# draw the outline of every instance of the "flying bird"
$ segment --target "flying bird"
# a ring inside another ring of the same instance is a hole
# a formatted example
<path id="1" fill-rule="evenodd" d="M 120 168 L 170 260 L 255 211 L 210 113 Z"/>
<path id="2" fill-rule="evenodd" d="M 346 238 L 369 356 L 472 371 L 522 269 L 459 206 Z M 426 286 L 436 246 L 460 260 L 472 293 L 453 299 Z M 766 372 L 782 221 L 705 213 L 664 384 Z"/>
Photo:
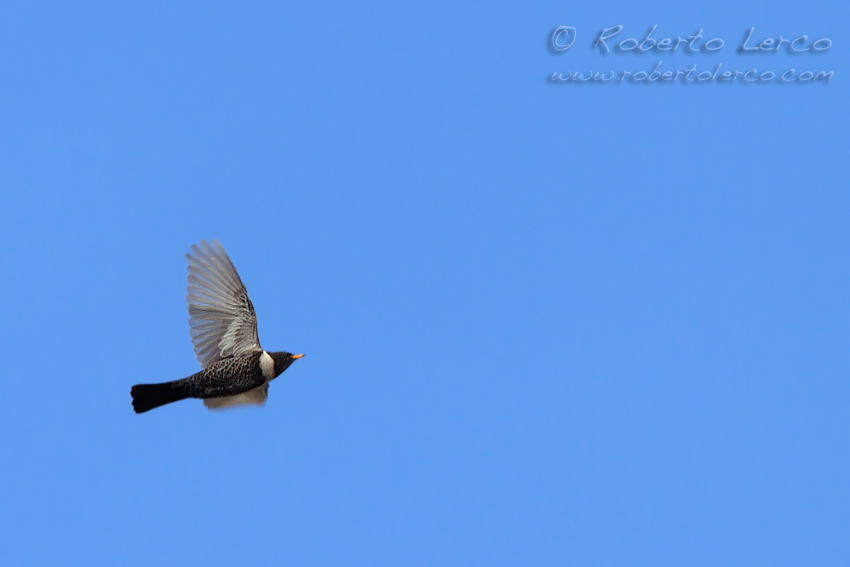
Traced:
<path id="1" fill-rule="evenodd" d="M 267 352 L 260 345 L 255 311 L 246 289 L 226 252 L 216 238 L 211 244 L 204 240 L 192 246 L 191 252 L 186 255 L 188 262 L 188 303 L 190 331 L 195 353 L 202 367 L 202 371 L 180 380 L 155 384 L 137 384 L 130 389 L 135 413 L 142 413 L 166 404 L 189 398 L 201 398 L 208 409 L 219 409 L 239 405 L 263 405 L 266 401 L 270 381 L 279 376 L 296 360 L 305 355 L 285 352 Z"/>

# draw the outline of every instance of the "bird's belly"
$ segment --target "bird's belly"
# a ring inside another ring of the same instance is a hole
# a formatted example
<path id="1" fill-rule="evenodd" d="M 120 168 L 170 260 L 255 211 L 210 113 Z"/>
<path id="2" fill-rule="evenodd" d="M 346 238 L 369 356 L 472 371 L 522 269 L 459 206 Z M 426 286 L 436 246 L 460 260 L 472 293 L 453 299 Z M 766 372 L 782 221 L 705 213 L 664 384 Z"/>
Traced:
<path id="1" fill-rule="evenodd" d="M 248 357 L 222 359 L 192 377 L 193 390 L 197 393 L 196 397 L 205 398 L 220 398 L 239 395 L 264 385 L 266 381 L 263 376 L 258 365 Z"/>
<path id="2" fill-rule="evenodd" d="M 224 397 L 210 398 L 204 399 L 204 405 L 208 408 L 212 410 L 228 409 L 234 407 L 245 405 L 252 405 L 263 406 L 267 400 L 268 388 L 268 382 L 262 385 L 237 395 Z"/>

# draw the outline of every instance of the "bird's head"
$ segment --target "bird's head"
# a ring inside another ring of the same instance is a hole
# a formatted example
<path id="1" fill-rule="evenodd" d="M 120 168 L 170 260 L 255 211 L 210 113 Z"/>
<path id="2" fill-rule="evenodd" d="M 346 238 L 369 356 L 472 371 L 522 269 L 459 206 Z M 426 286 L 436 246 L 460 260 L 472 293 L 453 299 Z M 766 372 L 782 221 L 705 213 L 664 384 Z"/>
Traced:
<path id="1" fill-rule="evenodd" d="M 274 359 L 274 376 L 277 377 L 282 373 L 296 360 L 304 356 L 304 354 L 298 354 L 294 355 L 287 352 L 273 352 L 268 354 Z"/>

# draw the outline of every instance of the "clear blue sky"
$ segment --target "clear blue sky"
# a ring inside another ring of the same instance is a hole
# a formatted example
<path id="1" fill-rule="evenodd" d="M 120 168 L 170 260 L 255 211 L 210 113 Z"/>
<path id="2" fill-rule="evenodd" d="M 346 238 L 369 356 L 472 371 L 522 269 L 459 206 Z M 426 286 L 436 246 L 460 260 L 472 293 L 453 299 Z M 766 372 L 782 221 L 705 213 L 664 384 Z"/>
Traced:
<path id="1" fill-rule="evenodd" d="M 846 565 L 850 560 L 850 293 L 848 165 L 848 7 L 840 2 L 720 2 L 691 6 L 678 2 L 501 2 L 461 7 L 455 2 L 135 2 L 8 2 L 0 6 L 0 269 L 2 381 L 0 400 L 0 565 Z M 216 236 L 225 245 L 252 296 L 265 348 L 308 353 L 272 385 L 267 407 L 211 414 L 196 399 L 135 416 L 130 403 L 131 384 L 179 379 L 199 370 L 187 330 L 185 253 L 193 242 Z M 664 69 L 833 70 L 831 84 L 719 82 L 552 84 L 552 72 L 650 70 L 660 61 Z M 699 30 L 726 43 L 718 52 L 600 53 L 593 36 L 620 23 L 626 37 L 685 37 Z M 750 26 L 755 38 L 831 38 L 834 47 L 821 53 L 737 53 Z M 577 41 L 566 53 L 548 47 L 553 28 L 575 26 Z"/>

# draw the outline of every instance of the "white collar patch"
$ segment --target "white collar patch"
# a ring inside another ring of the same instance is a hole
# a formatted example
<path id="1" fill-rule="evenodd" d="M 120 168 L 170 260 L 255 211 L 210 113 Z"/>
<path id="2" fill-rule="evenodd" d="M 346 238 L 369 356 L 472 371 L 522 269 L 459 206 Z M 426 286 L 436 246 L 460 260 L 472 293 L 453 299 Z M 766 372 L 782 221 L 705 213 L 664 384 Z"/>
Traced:
<path id="1" fill-rule="evenodd" d="M 274 378 L 274 359 L 267 352 L 263 350 L 259 358 L 260 368 L 264 378 L 268 381 Z"/>

